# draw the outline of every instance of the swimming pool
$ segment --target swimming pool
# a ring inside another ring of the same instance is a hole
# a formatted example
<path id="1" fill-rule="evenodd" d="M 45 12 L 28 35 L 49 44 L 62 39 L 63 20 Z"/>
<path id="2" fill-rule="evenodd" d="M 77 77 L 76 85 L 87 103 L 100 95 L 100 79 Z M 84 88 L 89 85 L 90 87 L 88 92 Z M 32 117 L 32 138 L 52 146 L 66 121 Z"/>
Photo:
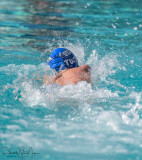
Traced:
<path id="1" fill-rule="evenodd" d="M 134 1 L 106 0 L 96 1 L 90 0 L 75 1 L 71 0 L 65 1 L 57 0 L 27 0 L 19 1 L 1 0 L 0 5 L 0 107 L 0 159 L 5 160 L 26 159 L 55 160 L 96 160 L 101 159 L 118 160 L 122 159 L 127 160 L 142 160 L 142 57 L 142 9 L 141 11 L 142 3 L 140 0 Z M 46 64 L 47 58 L 53 49 L 61 46 L 69 49 L 77 55 L 80 65 L 87 63 L 92 67 L 92 85 L 82 82 L 75 86 L 71 85 L 62 87 L 53 84 L 48 86 L 39 83 L 36 79 L 44 74 L 52 75 L 52 72 Z"/>

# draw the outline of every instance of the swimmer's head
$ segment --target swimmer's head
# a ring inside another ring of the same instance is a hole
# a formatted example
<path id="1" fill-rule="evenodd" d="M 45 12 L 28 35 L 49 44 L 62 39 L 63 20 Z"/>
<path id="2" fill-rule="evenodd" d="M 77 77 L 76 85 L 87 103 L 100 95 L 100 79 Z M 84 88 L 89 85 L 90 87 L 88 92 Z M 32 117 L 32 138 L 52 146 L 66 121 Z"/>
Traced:
<path id="1" fill-rule="evenodd" d="M 78 67 L 78 61 L 73 53 L 69 50 L 65 48 L 58 48 L 54 50 L 51 54 L 48 60 L 47 59 L 47 64 L 49 65 L 51 69 L 55 69 L 58 72 L 62 70 L 67 69 Z"/>

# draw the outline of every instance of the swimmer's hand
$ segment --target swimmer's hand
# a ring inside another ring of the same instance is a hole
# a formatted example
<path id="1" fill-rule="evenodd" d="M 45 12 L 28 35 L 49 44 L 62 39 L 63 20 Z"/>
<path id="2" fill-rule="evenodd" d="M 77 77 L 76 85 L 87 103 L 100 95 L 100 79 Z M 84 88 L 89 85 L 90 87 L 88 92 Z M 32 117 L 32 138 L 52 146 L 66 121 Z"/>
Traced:
<path id="1" fill-rule="evenodd" d="M 36 78 L 36 79 L 38 83 L 43 84 L 43 78 L 41 76 L 40 78 Z"/>

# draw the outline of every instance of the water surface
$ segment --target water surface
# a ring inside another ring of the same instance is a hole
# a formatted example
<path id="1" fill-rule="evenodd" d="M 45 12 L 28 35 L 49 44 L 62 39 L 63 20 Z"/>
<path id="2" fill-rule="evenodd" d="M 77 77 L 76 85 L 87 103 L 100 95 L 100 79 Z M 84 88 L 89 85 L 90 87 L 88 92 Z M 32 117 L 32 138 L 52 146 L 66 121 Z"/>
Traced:
<path id="1" fill-rule="evenodd" d="M 134 1 L 130 0 L 122 1 L 114 0 L 88 1 L 76 1 L 70 0 L 66 1 L 44 0 L 27 0 L 19 1 L 1 0 L 0 5 L 0 118 L 0 156 L 2 160 L 15 159 L 22 159 L 22 155 L 23 151 L 29 151 L 28 155 L 23 154 L 25 159 L 38 159 L 45 160 L 49 159 L 53 160 L 57 159 L 76 160 L 80 159 L 89 160 L 99 159 L 104 160 L 108 159 L 123 160 L 140 160 L 142 157 L 142 76 L 142 18 L 142 3 L 140 0 Z M 47 86 L 38 82 L 36 79 L 44 74 L 52 75 L 53 73 L 46 64 L 47 59 L 52 50 L 58 47 L 65 47 L 74 52 L 78 59 L 80 65 L 87 63 L 92 67 L 92 85 L 82 81 L 76 85 L 70 85 L 62 87 L 54 84 Z M 12 156 L 9 152 L 16 152 L 20 153 Z M 37 153 L 33 158 L 32 156 L 33 151 Z"/>

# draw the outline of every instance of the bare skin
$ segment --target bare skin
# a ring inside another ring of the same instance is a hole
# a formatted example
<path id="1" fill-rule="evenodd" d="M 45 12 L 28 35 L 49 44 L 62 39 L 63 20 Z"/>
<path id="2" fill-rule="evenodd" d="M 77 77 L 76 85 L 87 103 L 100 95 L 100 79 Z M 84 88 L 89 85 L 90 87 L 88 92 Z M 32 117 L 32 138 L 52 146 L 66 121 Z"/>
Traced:
<path id="1" fill-rule="evenodd" d="M 49 78 L 48 76 L 44 76 L 44 83 L 48 85 L 48 84 L 53 83 L 58 84 L 62 86 L 72 84 L 76 84 L 81 81 L 85 81 L 89 83 L 91 83 L 91 68 L 90 66 L 86 64 L 87 65 L 83 65 L 79 67 L 69 69 L 65 70 L 64 70 L 60 72 L 55 76 Z"/>

